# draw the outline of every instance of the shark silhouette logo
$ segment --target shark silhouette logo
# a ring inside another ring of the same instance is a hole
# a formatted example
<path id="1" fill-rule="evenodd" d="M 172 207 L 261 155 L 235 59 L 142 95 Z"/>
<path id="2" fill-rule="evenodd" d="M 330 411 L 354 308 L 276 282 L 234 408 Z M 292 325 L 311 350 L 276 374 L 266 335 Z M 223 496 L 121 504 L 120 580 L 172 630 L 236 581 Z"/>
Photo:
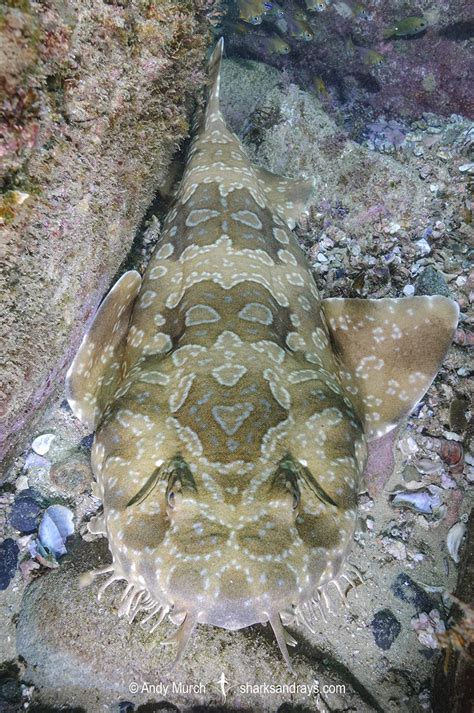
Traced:
<path id="1" fill-rule="evenodd" d="M 217 681 L 221 691 L 223 704 L 224 703 L 226 702 L 227 694 L 227 690 L 229 690 L 225 688 L 229 685 L 229 682 L 226 677 L 224 672 L 222 672 L 220 677 Z"/>
<path id="2" fill-rule="evenodd" d="M 231 689 L 235 688 L 237 684 L 230 685 L 230 681 L 226 678 L 225 674 L 222 670 L 221 676 L 215 682 L 217 686 L 218 686 L 222 696 L 222 702 L 225 703 L 227 698 L 227 695 Z"/>

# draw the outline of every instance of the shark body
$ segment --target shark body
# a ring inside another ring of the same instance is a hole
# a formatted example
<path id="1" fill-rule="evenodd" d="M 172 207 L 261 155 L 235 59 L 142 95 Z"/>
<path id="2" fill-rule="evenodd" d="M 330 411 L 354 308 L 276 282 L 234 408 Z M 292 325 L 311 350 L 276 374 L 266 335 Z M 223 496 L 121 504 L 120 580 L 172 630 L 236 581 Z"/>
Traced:
<path id="1" fill-rule="evenodd" d="M 128 582 L 121 611 L 132 618 L 141 611 L 157 624 L 168 614 L 179 627 L 176 637 L 179 658 L 196 623 L 235 629 L 269 620 L 287 663 L 287 645 L 296 643 L 282 625 L 287 621 L 303 621 L 312 629 L 333 588 L 340 589 L 357 516 L 357 497 L 367 454 L 367 440 L 385 434 L 407 415 L 428 388 L 444 358 L 457 322 L 458 306 L 443 296 L 372 300 L 320 299 L 310 269 L 291 229 L 313 194 L 313 181 L 281 178 L 251 165 L 238 138 L 227 129 L 219 107 L 219 69 L 223 46 L 220 40 L 211 58 L 209 100 L 191 149 L 179 192 L 143 278 L 134 270 L 123 275 L 104 300 L 67 375 L 68 400 L 75 414 L 96 433 L 92 454 L 96 493 L 103 501 L 103 512 L 92 524 L 92 530 L 106 534 L 113 559 L 104 588 L 119 578 Z"/>

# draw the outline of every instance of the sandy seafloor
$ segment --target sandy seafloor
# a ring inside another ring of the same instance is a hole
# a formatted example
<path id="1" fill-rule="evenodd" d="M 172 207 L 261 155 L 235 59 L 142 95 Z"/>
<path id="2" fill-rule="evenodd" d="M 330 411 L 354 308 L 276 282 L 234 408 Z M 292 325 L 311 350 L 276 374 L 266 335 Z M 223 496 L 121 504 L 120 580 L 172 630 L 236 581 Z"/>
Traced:
<path id="1" fill-rule="evenodd" d="M 398 436 L 392 469 L 389 449 L 375 454 L 360 502 L 360 521 L 350 559 L 362 572 L 364 582 L 347 593 L 348 609 L 334 598 L 335 615 L 317 623 L 313 633 L 300 626 L 290 628 L 299 645 L 291 653 L 296 676 L 286 671 L 271 631 L 261 625 L 235 633 L 199 626 L 181 666 L 170 676 L 162 672 L 173 653 L 159 644 L 174 628 L 166 623 L 153 634 L 115 617 L 122 587 L 113 585 L 99 604 L 96 600 L 97 585 L 79 590 L 78 574 L 108 559 L 105 542 L 87 532 L 86 523 L 101 504 L 90 493 L 90 434 L 76 421 L 63 397 L 49 407 L 30 441 L 42 434 L 55 434 L 48 451 L 40 456 L 31 449 L 17 455 L 0 494 L 0 540 L 11 538 L 18 544 L 20 565 L 6 590 L 0 592 L 0 661 L 5 663 L 0 695 L 0 710 L 60 710 L 112 711 L 143 710 L 216 710 L 282 711 L 432 711 L 432 677 L 443 652 L 436 637 L 448 621 L 449 601 L 445 595 L 455 588 L 463 531 L 471 505 L 472 457 L 469 453 L 470 371 L 467 342 L 472 329 L 473 276 L 469 272 L 469 244 L 472 239 L 472 216 L 468 185 L 473 173 L 472 150 L 474 127 L 461 116 L 441 117 L 431 113 L 411 122 L 390 124 L 390 117 L 381 117 L 352 141 L 344 127 L 344 116 L 330 115 L 317 96 L 302 92 L 275 69 L 249 61 L 225 61 L 222 102 L 230 124 L 243 138 L 253 159 L 271 170 L 295 176 L 315 174 L 317 181 L 316 203 L 296 231 L 312 265 L 322 296 L 378 297 L 436 293 L 449 294 L 461 304 L 461 320 L 455 340 L 434 384 Z M 36 567 L 27 550 L 36 534 L 22 534 L 12 525 L 11 508 L 27 495 L 43 507 L 56 502 L 68 506 L 74 514 L 75 534 L 57 568 Z M 157 217 L 136 241 L 128 266 L 142 267 L 157 238 L 161 205 Z M 395 507 L 391 502 L 393 491 L 410 492 L 411 507 Z M 460 549 L 448 553 L 447 536 L 454 525 Z M 293 684 L 285 691 L 271 691 L 271 685 Z M 321 693 L 307 692 L 317 681 Z"/>

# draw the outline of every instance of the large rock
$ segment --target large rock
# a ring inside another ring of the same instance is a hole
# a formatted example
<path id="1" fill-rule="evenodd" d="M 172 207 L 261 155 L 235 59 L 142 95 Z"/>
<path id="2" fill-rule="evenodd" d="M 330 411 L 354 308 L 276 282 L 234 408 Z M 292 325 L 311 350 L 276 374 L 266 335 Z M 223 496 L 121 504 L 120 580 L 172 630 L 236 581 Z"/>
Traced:
<path id="1" fill-rule="evenodd" d="M 244 139 L 246 149 L 253 161 L 278 174 L 298 177 L 303 174 L 316 177 L 316 185 L 314 206 L 323 214 L 331 212 L 332 224 L 337 220 L 352 236 L 365 237 L 369 229 L 380 226 L 382 220 L 394 220 L 402 226 L 422 229 L 429 219 L 432 200 L 429 187 L 420 179 L 411 166 L 404 166 L 394 158 L 376 153 L 350 139 L 327 112 L 318 98 L 311 94 L 300 90 L 296 85 L 284 86 L 281 80 L 281 73 L 273 68 L 253 61 L 229 60 L 223 63 L 222 105 L 229 125 Z"/>
<path id="2" fill-rule="evenodd" d="M 171 157 L 187 130 L 194 97 L 204 78 L 205 53 L 211 39 L 206 14 L 219 2 L 186 3 L 175 1 L 89 3 L 85 0 L 70 0 L 59 3 L 8 3 L 2 11 L 0 29 L 0 84 L 3 94 L 2 156 L 0 218 L 4 225 L 0 254 L 3 267 L 0 277 L 0 332 L 4 335 L 0 391 L 0 461 L 50 392 L 63 382 L 62 376 L 78 345 L 87 323 L 131 246 L 137 228 L 158 187 L 164 185 Z"/>

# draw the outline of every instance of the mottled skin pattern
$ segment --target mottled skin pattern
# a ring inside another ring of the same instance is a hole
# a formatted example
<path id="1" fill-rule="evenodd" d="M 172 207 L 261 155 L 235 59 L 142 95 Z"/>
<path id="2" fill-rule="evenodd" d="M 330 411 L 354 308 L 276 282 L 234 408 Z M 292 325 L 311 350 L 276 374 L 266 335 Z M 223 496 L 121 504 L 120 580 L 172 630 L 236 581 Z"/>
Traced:
<path id="1" fill-rule="evenodd" d="M 109 582 L 124 578 L 128 584 L 122 610 L 131 617 L 143 610 L 160 621 L 167 612 L 180 627 L 177 635 L 179 656 L 196 622 L 234 629 L 270 620 L 287 661 L 286 643 L 296 643 L 282 627 L 282 621 L 304 620 L 312 629 L 332 584 L 340 590 L 340 576 L 355 527 L 357 496 L 366 457 L 366 438 L 384 434 L 405 415 L 428 388 L 449 343 L 458 312 L 445 298 L 367 301 L 328 300 L 321 303 L 311 272 L 291 230 L 311 195 L 312 182 L 283 179 L 251 166 L 237 137 L 227 129 L 218 107 L 221 41 L 211 58 L 211 87 L 208 105 L 192 147 L 176 202 L 165 222 L 159 243 L 142 281 L 136 271 L 125 274 L 106 298 L 67 376 L 70 404 L 77 415 L 96 430 L 92 465 L 104 511 L 92 527 L 107 535 L 113 558 Z M 433 339 L 435 355 L 428 357 L 413 347 L 417 329 Z M 390 378 L 395 398 L 387 398 Z M 384 366 L 393 363 L 385 378 Z"/>

